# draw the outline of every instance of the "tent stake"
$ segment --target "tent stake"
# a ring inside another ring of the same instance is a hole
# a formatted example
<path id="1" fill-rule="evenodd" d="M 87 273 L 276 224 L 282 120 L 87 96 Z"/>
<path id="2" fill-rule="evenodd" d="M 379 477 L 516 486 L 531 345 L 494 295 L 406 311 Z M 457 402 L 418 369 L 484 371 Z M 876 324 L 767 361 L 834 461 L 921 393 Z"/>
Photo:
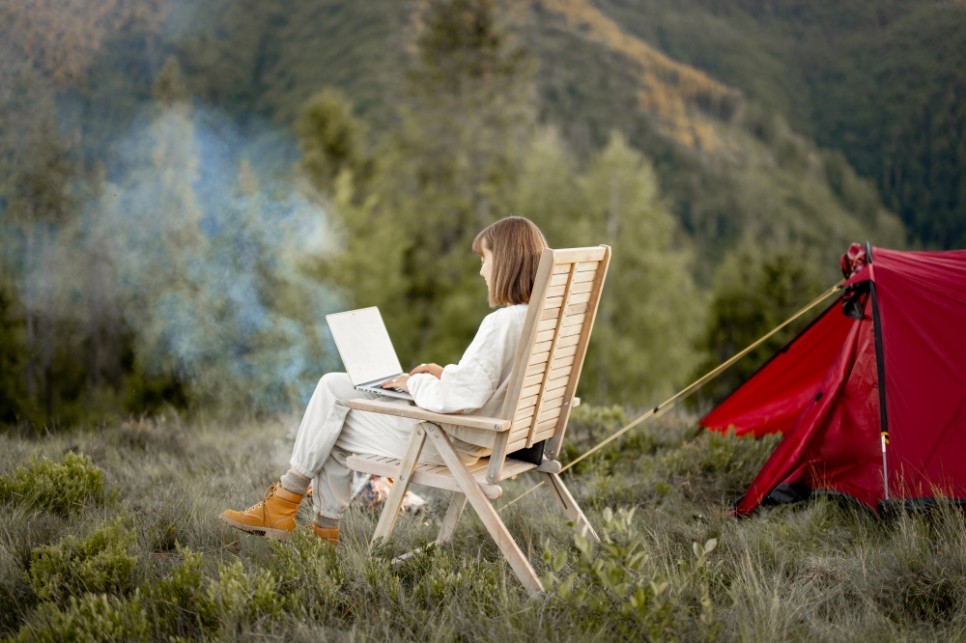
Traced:
<path id="1" fill-rule="evenodd" d="M 881 436 L 882 466 L 883 472 L 884 500 L 889 501 L 888 473 L 887 470 L 887 461 L 886 452 L 888 441 L 888 433 L 882 431 Z"/>

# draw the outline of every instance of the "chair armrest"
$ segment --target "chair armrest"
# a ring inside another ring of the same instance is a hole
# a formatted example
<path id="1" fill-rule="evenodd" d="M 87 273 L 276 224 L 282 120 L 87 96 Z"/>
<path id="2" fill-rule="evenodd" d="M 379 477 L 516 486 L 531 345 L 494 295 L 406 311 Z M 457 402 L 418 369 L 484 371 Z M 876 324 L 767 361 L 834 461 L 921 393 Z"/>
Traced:
<path id="1" fill-rule="evenodd" d="M 471 428 L 502 432 L 508 430 L 510 426 L 510 421 L 502 419 L 476 415 L 462 414 L 443 414 L 430 411 L 402 401 L 360 399 L 349 400 L 347 404 L 352 409 L 386 414 L 441 424 L 448 424 Z"/>

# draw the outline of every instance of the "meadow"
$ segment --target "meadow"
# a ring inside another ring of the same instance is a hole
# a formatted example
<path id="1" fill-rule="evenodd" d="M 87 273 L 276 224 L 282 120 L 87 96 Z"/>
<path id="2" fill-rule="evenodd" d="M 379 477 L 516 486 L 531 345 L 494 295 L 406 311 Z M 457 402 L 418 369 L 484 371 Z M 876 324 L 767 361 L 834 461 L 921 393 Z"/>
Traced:
<path id="1" fill-rule="evenodd" d="M 0 434 L 0 639 L 7 640 L 225 640 L 600 641 L 621 640 L 741 641 L 966 640 L 966 520 L 958 509 L 940 507 L 929 512 L 880 516 L 828 496 L 796 505 L 765 508 L 749 518 L 737 520 L 727 512 L 776 442 L 698 432 L 693 414 L 681 410 L 652 420 L 570 469 L 564 477 L 604 541 L 595 547 L 575 535 L 541 489 L 509 504 L 535 482 L 527 477 L 512 481 L 502 502 L 504 519 L 545 580 L 546 594 L 533 599 L 522 589 L 470 509 L 465 513 L 451 545 L 426 551 L 397 566 L 392 556 L 432 541 L 446 499 L 416 488 L 429 502 L 421 513 L 401 518 L 393 542 L 370 553 L 367 545 L 378 515 L 356 502 L 345 515 L 342 543 L 333 549 L 301 530 L 286 544 L 224 528 L 217 516 L 225 508 L 251 505 L 287 465 L 289 437 L 298 417 L 283 416 L 242 421 L 174 414 L 43 435 Z M 585 406 L 574 413 L 565 460 L 572 460 L 628 420 L 622 409 Z M 307 503 L 299 520 L 306 525 L 310 517 Z"/>

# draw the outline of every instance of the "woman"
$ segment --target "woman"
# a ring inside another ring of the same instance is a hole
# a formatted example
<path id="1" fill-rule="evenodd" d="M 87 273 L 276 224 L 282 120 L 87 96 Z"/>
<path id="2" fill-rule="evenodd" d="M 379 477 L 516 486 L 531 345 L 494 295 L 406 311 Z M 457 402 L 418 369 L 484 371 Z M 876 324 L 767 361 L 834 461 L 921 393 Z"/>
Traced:
<path id="1" fill-rule="evenodd" d="M 346 466 L 346 459 L 352 453 L 401 457 L 417 420 L 350 410 L 346 403 L 349 399 L 377 396 L 355 390 L 345 373 L 329 373 L 321 379 L 307 407 L 297 435 L 288 472 L 268 489 L 262 501 L 244 511 L 227 510 L 220 515 L 224 522 L 243 531 L 285 538 L 293 531 L 299 506 L 311 485 L 315 515 L 311 530 L 326 542 L 336 543 L 339 535 L 339 519 L 351 498 L 352 471 Z M 440 413 L 470 412 L 495 417 L 502 409 L 514 357 L 522 332 L 540 255 L 547 245 L 542 232 L 524 217 L 510 216 L 491 225 L 479 233 L 471 246 L 482 262 L 480 273 L 487 285 L 489 305 L 499 309 L 485 317 L 475 337 L 458 364 L 442 367 L 436 364 L 420 364 L 409 373 L 384 383 L 383 387 L 409 390 L 418 406 Z M 462 439 L 471 436 L 456 434 L 453 441 L 466 463 L 474 462 L 489 451 Z M 421 462 L 439 464 L 443 462 L 432 443 L 426 442 L 421 455 Z"/>

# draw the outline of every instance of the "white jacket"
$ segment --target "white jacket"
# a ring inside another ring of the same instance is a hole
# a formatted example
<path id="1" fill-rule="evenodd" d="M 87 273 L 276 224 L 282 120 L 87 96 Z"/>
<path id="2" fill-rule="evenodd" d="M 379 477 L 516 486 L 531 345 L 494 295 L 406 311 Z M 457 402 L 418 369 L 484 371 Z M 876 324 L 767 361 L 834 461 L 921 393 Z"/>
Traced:
<path id="1" fill-rule="evenodd" d="M 417 374 L 408 379 L 408 387 L 417 405 L 428 410 L 443 413 L 470 413 L 495 417 L 502 411 L 513 363 L 522 334 L 528 310 L 527 303 L 503 307 L 491 313 L 484 318 L 476 335 L 458 363 L 445 366 L 439 379 L 429 374 Z M 458 438 L 484 446 L 492 446 L 493 433 L 459 429 L 451 432 Z"/>

